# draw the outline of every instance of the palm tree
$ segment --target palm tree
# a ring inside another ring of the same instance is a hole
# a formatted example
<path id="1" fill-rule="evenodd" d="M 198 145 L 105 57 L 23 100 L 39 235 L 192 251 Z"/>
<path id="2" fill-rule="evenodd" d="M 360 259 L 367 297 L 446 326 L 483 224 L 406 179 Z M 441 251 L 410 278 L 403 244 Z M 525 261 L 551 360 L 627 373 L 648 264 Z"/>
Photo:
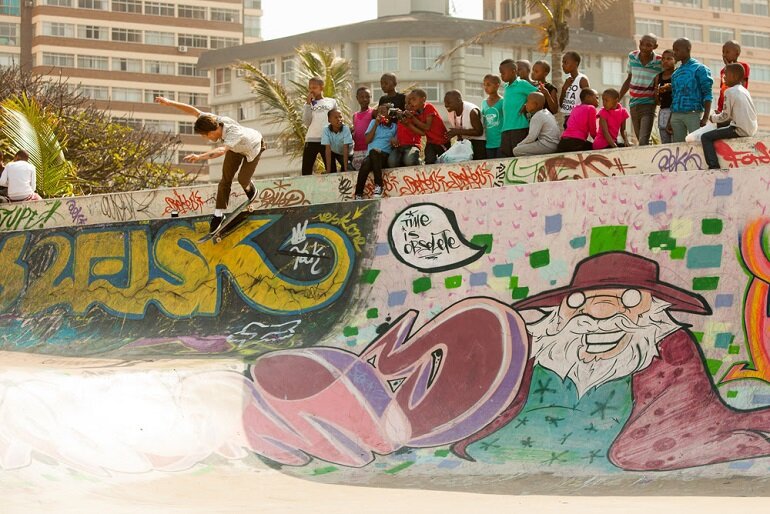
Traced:
<path id="1" fill-rule="evenodd" d="M 258 68 L 249 63 L 241 63 L 236 67 L 246 73 L 243 79 L 248 83 L 259 101 L 266 107 L 263 114 L 268 124 L 277 124 L 283 127 L 278 138 L 278 143 L 286 148 L 292 159 L 301 156 L 305 141 L 306 128 L 302 120 L 302 107 L 308 94 L 308 79 L 315 76 L 325 79 L 324 96 L 336 99 L 344 118 L 350 119 L 350 109 L 348 105 L 351 89 L 351 65 L 349 60 L 338 57 L 331 48 L 309 44 L 301 46 L 295 50 L 299 65 L 298 78 L 285 85 L 264 73 Z"/>
<path id="2" fill-rule="evenodd" d="M 7 151 L 12 154 L 21 149 L 25 150 L 29 155 L 29 161 L 36 168 L 37 191 L 43 197 L 63 196 L 72 194 L 73 183 L 76 178 L 74 166 L 64 156 L 65 141 L 57 138 L 56 131 L 59 120 L 57 116 L 39 105 L 34 99 L 24 95 L 8 97 L 0 103 L 0 136 L 7 141 Z"/>
<path id="3" fill-rule="evenodd" d="M 551 53 L 551 81 L 559 89 L 562 83 L 561 55 L 568 48 L 570 36 L 569 29 L 569 21 L 573 15 L 582 17 L 591 12 L 602 11 L 617 1 L 615 0 L 526 0 L 530 10 L 540 13 L 540 17 L 531 24 L 517 23 L 509 23 L 481 33 L 457 46 L 437 59 L 437 63 L 443 62 L 459 49 L 469 45 L 482 43 L 505 31 L 522 27 L 534 28 L 539 34 L 539 46 L 542 51 Z"/>

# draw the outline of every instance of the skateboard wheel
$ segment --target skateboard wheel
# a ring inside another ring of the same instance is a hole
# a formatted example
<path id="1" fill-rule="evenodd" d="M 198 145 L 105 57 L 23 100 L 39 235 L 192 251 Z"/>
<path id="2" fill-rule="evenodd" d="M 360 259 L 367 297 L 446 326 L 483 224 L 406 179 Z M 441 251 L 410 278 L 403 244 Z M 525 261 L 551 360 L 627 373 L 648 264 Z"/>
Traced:
<path id="1" fill-rule="evenodd" d="M 220 243 L 222 240 L 221 236 L 216 236 L 215 239 L 215 243 Z"/>
<path id="2" fill-rule="evenodd" d="M 252 213 L 253 212 L 256 210 L 255 206 L 251 205 L 250 204 L 247 208 L 248 212 Z"/>

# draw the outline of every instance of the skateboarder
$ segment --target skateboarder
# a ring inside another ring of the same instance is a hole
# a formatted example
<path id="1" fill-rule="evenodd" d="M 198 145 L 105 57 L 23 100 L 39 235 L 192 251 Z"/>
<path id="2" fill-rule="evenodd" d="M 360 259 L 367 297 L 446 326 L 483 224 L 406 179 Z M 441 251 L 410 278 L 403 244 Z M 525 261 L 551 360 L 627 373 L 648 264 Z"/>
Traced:
<path id="1" fill-rule="evenodd" d="M 262 135 L 259 131 L 242 126 L 230 118 L 200 111 L 196 107 L 161 97 L 155 97 L 155 103 L 170 106 L 197 118 L 194 127 L 194 132 L 215 143 L 221 143 L 218 147 L 204 153 L 186 155 L 183 160 L 191 163 L 225 156 L 222 168 L 222 177 L 219 183 L 216 198 L 215 211 L 210 223 L 210 233 L 215 232 L 224 221 L 233 179 L 236 175 L 250 202 L 256 193 L 255 187 L 251 180 L 262 153 L 266 148 Z"/>

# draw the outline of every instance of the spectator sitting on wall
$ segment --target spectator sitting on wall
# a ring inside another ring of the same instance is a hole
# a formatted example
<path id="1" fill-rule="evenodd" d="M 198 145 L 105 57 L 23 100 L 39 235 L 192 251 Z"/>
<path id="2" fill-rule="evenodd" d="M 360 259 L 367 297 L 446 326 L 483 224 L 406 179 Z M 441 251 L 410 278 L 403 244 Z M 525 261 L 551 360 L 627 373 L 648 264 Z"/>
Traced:
<path id="1" fill-rule="evenodd" d="M 444 105 L 448 112 L 449 129 L 447 135 L 448 138 L 456 137 L 460 140 L 465 139 L 469 140 L 472 144 L 474 160 L 482 160 L 486 158 L 486 140 L 481 116 L 481 112 L 478 106 L 468 101 L 464 101 L 461 93 L 457 90 L 451 90 L 446 93 L 444 99 Z"/>
<path id="2" fill-rule="evenodd" d="M 0 187 L 6 187 L 9 200 L 15 202 L 43 200 L 36 192 L 36 171 L 34 166 L 28 162 L 29 156 L 27 152 L 23 150 L 18 150 L 14 156 L 14 160 L 5 166 L 0 177 Z"/>
<path id="3" fill-rule="evenodd" d="M 546 154 L 555 152 L 560 140 L 561 130 L 554 116 L 546 107 L 546 97 L 540 92 L 529 93 L 525 107 L 526 114 L 530 119 L 530 126 L 528 136 L 513 149 L 514 156 L 537 155 Z"/>

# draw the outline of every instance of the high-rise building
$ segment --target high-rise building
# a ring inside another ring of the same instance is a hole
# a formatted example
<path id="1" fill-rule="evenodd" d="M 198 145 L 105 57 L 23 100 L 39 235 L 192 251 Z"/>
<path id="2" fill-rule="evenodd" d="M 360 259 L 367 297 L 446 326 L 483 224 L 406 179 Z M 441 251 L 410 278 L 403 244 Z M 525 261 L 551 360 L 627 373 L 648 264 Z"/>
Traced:
<path id="1" fill-rule="evenodd" d="M 692 56 L 708 66 L 715 78 L 715 91 L 719 85 L 719 72 L 724 65 L 721 56 L 722 44 L 729 40 L 737 40 L 742 46 L 741 60 L 749 63 L 751 70 L 749 88 L 759 115 L 760 132 L 770 132 L 770 0 L 619 0 L 607 10 L 573 21 L 572 25 L 602 33 L 623 37 L 632 37 L 637 41 L 641 35 L 652 33 L 658 36 L 659 50 L 670 48 L 676 39 L 686 37 L 692 41 Z M 528 11 L 526 0 L 484 0 L 484 19 L 501 21 L 534 21 L 539 17 L 539 13 Z M 626 61 L 610 63 L 625 73 Z"/>
<path id="2" fill-rule="evenodd" d="M 80 84 L 82 91 L 93 99 L 98 107 L 110 108 L 116 119 L 131 114 L 131 123 L 148 125 L 162 131 L 180 134 L 183 144 L 176 159 L 209 148 L 201 138 L 192 133 L 193 120 L 171 109 L 154 104 L 154 97 L 161 95 L 205 109 L 209 106 L 209 73 L 197 67 L 197 59 L 205 50 L 225 48 L 260 40 L 261 0 L 0 0 L 0 65 L 16 62 L 42 75 L 67 78 L 72 85 Z"/>
<path id="3" fill-rule="evenodd" d="M 434 66 L 435 59 L 462 41 L 500 26 L 497 22 L 451 17 L 447 0 L 379 0 L 377 19 L 300 34 L 293 36 L 207 52 L 200 59 L 199 66 L 212 74 L 211 102 L 213 111 L 229 116 L 248 126 L 259 129 L 265 135 L 269 150 L 262 158 L 256 172 L 260 177 L 298 174 L 301 166 L 300 160 L 291 160 L 275 141 L 282 126 L 266 125 L 260 115 L 262 107 L 246 84 L 232 68 L 240 61 L 251 62 L 265 73 L 288 85 L 296 76 L 295 49 L 304 43 L 315 43 L 333 48 L 337 55 L 351 61 L 353 91 L 362 84 L 371 88 L 374 103 L 382 94 L 379 81 L 384 71 L 397 74 L 400 89 L 415 85 L 425 90 L 429 99 L 446 119 L 443 98 L 445 92 L 454 89 L 460 90 L 466 99 L 479 105 L 485 97 L 481 80 L 488 73 L 498 74 L 499 63 L 505 59 L 550 60 L 538 47 L 537 33 L 533 29 L 519 28 L 504 32 L 486 42 L 462 48 L 441 66 Z M 572 32 L 573 45 L 584 54 L 583 68 L 594 88 L 617 86 L 625 79 L 619 67 L 603 69 L 606 61 L 620 64 L 633 41 L 630 37 L 620 38 L 577 29 Z M 210 164 L 212 178 L 219 177 L 221 163 L 215 161 Z M 353 98 L 347 98 L 348 106 L 358 106 Z"/>

